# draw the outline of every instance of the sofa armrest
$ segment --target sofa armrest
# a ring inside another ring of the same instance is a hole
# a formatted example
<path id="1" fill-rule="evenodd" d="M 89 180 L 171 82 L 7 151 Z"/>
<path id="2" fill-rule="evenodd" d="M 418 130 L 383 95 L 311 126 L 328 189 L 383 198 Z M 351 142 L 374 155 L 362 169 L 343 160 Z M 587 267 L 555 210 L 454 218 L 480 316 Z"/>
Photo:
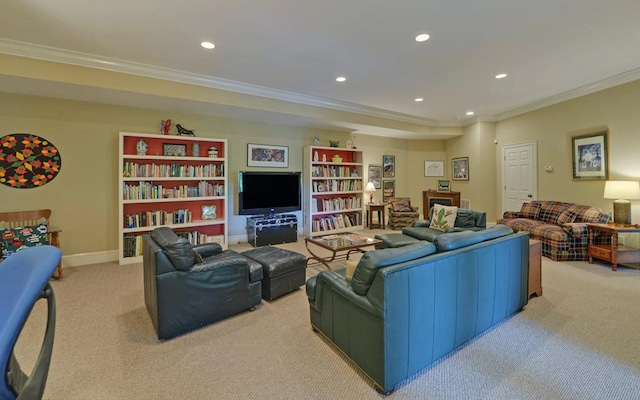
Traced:
<path id="1" fill-rule="evenodd" d="M 506 211 L 505 213 L 504 211 L 503 217 L 504 219 L 511 218 L 522 218 L 522 214 L 520 212 L 514 211 Z"/>
<path id="2" fill-rule="evenodd" d="M 223 250 L 221 245 L 217 243 L 207 243 L 203 244 L 192 246 L 192 249 L 202 257 L 203 259 L 209 257 L 222 253 Z"/>
<path id="3" fill-rule="evenodd" d="M 316 277 L 314 286 L 307 285 L 307 292 L 311 306 L 320 312 L 323 312 L 323 306 L 333 304 L 332 299 L 323 299 L 323 293 L 330 293 L 330 296 L 341 296 L 352 304 L 377 317 L 382 317 L 382 312 L 371 303 L 366 296 L 357 294 L 353 291 L 349 282 L 341 275 L 335 271 L 321 271 Z M 326 286 L 330 289 L 323 291 L 323 286 Z"/>
<path id="4" fill-rule="evenodd" d="M 193 265 L 190 271 L 193 272 L 201 272 L 215 270 L 220 270 L 228 267 L 237 266 L 245 266 L 247 270 L 247 277 L 249 274 L 248 260 L 240 257 L 235 257 L 233 258 L 225 258 L 220 260 L 212 259 L 199 263 Z"/>
<path id="5" fill-rule="evenodd" d="M 430 219 L 419 219 L 421 220 L 414 221 L 412 225 L 414 227 L 429 227 L 430 225 Z"/>
<path id="6" fill-rule="evenodd" d="M 561 226 L 564 231 L 571 237 L 588 237 L 588 228 L 586 223 L 566 223 Z"/>

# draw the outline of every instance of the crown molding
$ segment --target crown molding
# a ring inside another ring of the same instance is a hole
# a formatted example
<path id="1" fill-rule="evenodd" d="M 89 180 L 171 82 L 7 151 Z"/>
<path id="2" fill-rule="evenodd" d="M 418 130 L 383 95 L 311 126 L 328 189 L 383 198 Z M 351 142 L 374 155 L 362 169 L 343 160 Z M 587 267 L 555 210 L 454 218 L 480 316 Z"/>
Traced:
<path id="1" fill-rule="evenodd" d="M 640 68 L 636 68 L 586 85 L 529 103 L 495 115 L 495 120 L 499 121 L 529 112 L 587 95 L 609 88 L 640 79 Z"/>
<path id="2" fill-rule="evenodd" d="M 106 57 L 63 49 L 0 38 L 0 53 L 11 55 L 110 71 L 200 86 L 254 96 L 263 97 L 288 102 L 352 113 L 427 126 L 442 126 L 442 122 L 434 120 L 357 104 L 319 97 L 306 95 L 275 89 L 199 74 Z"/>

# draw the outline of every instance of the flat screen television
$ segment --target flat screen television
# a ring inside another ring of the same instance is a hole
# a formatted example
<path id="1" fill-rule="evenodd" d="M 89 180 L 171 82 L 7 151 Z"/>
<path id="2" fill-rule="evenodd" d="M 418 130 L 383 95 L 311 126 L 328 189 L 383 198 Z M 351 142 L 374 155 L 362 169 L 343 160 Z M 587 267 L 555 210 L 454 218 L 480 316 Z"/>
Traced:
<path id="1" fill-rule="evenodd" d="M 272 172 L 240 171 L 238 177 L 239 199 L 239 215 L 264 215 L 288 212 L 301 210 L 301 172 Z"/>

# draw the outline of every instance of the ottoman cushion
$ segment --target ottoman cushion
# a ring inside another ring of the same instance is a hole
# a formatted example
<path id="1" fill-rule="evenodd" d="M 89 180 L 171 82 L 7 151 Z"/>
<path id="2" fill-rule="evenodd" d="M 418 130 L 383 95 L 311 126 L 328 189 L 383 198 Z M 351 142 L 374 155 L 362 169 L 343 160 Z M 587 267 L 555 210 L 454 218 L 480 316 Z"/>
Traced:
<path id="1" fill-rule="evenodd" d="M 390 233 L 388 234 L 383 234 L 375 235 L 376 239 L 382 240 L 383 243 L 382 248 L 393 248 L 400 247 L 419 242 L 419 240 L 413 237 L 406 235 L 398 233 Z"/>

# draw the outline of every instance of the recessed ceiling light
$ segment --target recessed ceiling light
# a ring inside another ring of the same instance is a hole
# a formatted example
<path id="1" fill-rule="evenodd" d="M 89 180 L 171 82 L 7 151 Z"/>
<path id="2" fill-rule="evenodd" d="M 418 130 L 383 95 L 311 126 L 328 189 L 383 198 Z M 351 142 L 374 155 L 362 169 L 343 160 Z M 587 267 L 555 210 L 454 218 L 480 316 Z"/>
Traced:
<path id="1" fill-rule="evenodd" d="M 470 111 L 466 112 L 466 114 L 467 116 L 471 116 L 475 114 L 473 111 Z"/>
<path id="2" fill-rule="evenodd" d="M 507 74 L 505 73 L 501 73 L 495 76 L 496 79 L 501 79 L 507 77 Z"/>
<path id="3" fill-rule="evenodd" d="M 201 43 L 201 46 L 206 49 L 214 49 L 215 47 L 216 46 L 212 43 L 206 41 Z"/>
<path id="4" fill-rule="evenodd" d="M 339 82 L 344 82 L 346 81 L 346 77 L 342 76 L 340 76 L 336 78 L 336 81 Z"/>
<path id="5" fill-rule="evenodd" d="M 421 102 L 425 100 L 422 98 L 417 98 L 413 101 L 417 102 Z"/>
<path id="6" fill-rule="evenodd" d="M 420 34 L 416 36 L 415 39 L 418 42 L 424 42 L 428 40 L 429 40 L 430 36 L 429 34 Z"/>

